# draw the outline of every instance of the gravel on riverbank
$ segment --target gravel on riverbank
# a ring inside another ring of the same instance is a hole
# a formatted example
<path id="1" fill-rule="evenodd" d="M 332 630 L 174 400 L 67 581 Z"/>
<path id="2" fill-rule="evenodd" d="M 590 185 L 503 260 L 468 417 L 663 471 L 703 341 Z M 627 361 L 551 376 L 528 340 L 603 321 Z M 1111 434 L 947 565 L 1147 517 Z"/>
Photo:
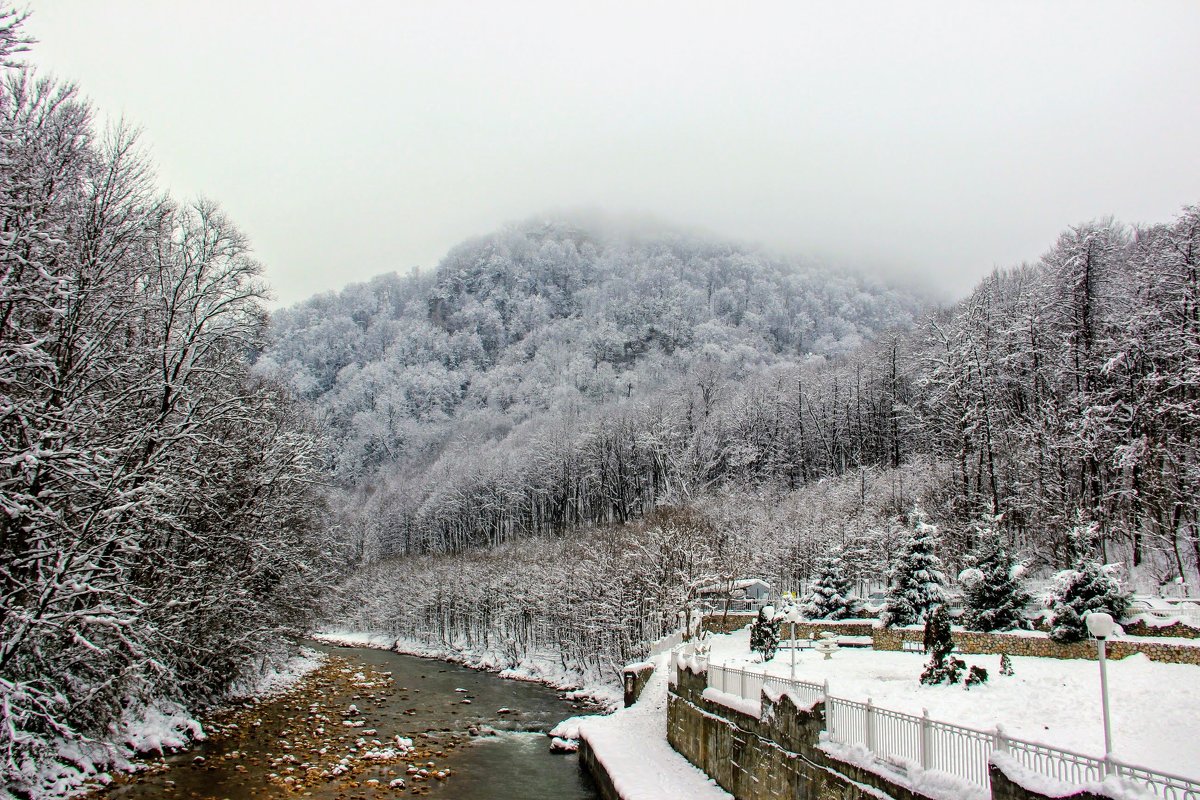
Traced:
<path id="1" fill-rule="evenodd" d="M 460 742 L 446 737 L 435 742 L 398 736 L 381 736 L 372 723 L 372 713 L 394 689 L 392 676 L 336 656 L 324 656 L 318 666 L 266 696 L 248 698 L 215 713 L 204 723 L 208 733 L 203 755 L 184 761 L 151 763 L 141 772 L 118 775 L 106 786 L 95 788 L 90 797 L 209 797 L 203 787 L 241 785 L 251 794 L 291 794 L 375 798 L 425 794 L 427 783 L 448 778 L 451 770 L 437 767 L 437 761 Z"/>

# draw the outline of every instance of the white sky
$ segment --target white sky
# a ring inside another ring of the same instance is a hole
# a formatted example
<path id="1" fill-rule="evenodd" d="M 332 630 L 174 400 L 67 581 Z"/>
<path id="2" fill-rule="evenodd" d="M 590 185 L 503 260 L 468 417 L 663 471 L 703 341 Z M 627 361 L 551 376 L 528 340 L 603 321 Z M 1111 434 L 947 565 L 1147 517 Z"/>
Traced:
<path id="1" fill-rule="evenodd" d="M 204 195 L 219 201 L 251 238 L 282 304 L 393 269 L 432 268 L 451 245 L 509 222 L 566 208 L 642 214 L 901 277 L 920 276 L 949 293 L 962 294 L 990 268 L 1036 258 L 1070 224 L 1110 214 L 1129 222 L 1166 221 L 1184 204 L 1200 202 L 1200 2 L 779 2 L 405 2 L 266 2 L 262 0 L 29 0 L 34 63 L 79 84 L 101 109 L 139 125 L 165 184 L 179 197 Z"/>

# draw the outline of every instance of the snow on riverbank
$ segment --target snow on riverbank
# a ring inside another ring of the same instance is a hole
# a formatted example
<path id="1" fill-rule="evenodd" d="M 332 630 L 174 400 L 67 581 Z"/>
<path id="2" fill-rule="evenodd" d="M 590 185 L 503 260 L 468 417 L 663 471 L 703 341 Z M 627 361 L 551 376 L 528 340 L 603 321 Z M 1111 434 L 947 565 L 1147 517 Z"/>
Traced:
<path id="1" fill-rule="evenodd" d="M 551 732 L 554 736 L 585 740 L 612 780 L 614 787 L 624 800 L 661 800 L 665 798 L 687 798 L 691 800 L 730 800 L 732 796 L 719 787 L 703 772 L 670 747 L 666 737 L 667 676 L 669 653 L 654 658 L 655 668 L 637 704 L 607 716 L 574 717 L 563 722 Z"/>
<path id="2" fill-rule="evenodd" d="M 515 668 L 496 653 L 459 650 L 444 646 L 433 646 L 415 640 L 359 631 L 330 630 L 312 634 L 314 640 L 337 646 L 360 647 L 388 650 L 404 654 L 436 659 L 480 670 L 499 674 L 502 678 L 539 683 L 568 693 L 568 699 L 585 700 L 610 709 L 615 709 L 622 703 L 623 691 L 616 686 L 582 680 L 579 675 L 564 670 L 558 660 L 550 655 L 529 657 Z"/>
<path id="3" fill-rule="evenodd" d="M 1001 675 L 997 655 L 961 655 L 966 662 L 987 668 L 990 682 L 966 692 L 962 686 L 923 686 L 918 679 L 927 658 L 924 654 L 843 648 L 829 660 L 811 649 L 796 652 L 796 678 L 819 684 L 828 679 L 832 696 L 859 701 L 870 698 L 877 706 L 919 716 L 926 707 L 933 719 L 990 731 L 1000 722 L 1008 735 L 1096 756 L 1103 755 L 1103 729 L 1098 664 L 1093 661 L 1012 656 L 1014 676 Z M 1152 662 L 1141 654 L 1108 663 L 1115 757 L 1128 763 L 1200 780 L 1200 666 Z M 748 630 L 713 637 L 710 662 L 761 671 L 765 668 L 750 651 Z M 791 651 L 780 651 L 765 667 L 768 673 L 787 677 L 790 667 Z"/>
<path id="4" fill-rule="evenodd" d="M 26 766 L 29 785 L 36 787 L 35 796 L 49 798 L 71 796 L 85 790 L 87 784 L 111 782 L 111 773 L 138 771 L 146 766 L 135 759 L 138 754 L 160 753 L 187 747 L 207 736 L 196 714 L 175 702 L 161 698 L 147 705 L 128 707 L 106 741 L 61 739 L 49 744 L 58 757 Z M 280 665 L 268 665 L 257 675 L 235 684 L 224 698 L 229 702 L 247 699 L 266 699 L 285 692 L 324 662 L 328 657 L 310 648 L 301 648 L 300 652 Z M 6 787 L 0 787 L 0 800 L 14 800 L 15 796 Z"/>
<path id="5" fill-rule="evenodd" d="M 237 683 L 231 689 L 228 695 L 229 700 L 248 698 L 266 699 L 285 692 L 307 675 L 321 666 L 328 659 L 325 654 L 307 647 L 302 647 L 297 655 L 293 656 L 281 665 L 269 665 L 255 678 Z"/>

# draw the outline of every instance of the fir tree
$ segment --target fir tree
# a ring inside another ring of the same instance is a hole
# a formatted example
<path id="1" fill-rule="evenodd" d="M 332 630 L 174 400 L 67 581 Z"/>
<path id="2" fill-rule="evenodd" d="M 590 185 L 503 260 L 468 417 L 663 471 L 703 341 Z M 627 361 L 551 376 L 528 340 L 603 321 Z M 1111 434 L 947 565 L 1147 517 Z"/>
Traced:
<path id="1" fill-rule="evenodd" d="M 933 607 L 947 601 L 944 589 L 946 581 L 941 569 L 941 562 L 935 553 L 937 528 L 925 522 L 923 513 L 918 510 L 913 513 L 914 532 L 903 548 L 898 561 L 891 574 L 891 587 L 888 593 L 884 611 L 886 623 L 891 626 L 900 626 L 920 623 Z"/>
<path id="2" fill-rule="evenodd" d="M 760 654 L 763 662 L 773 658 L 778 647 L 780 632 L 780 618 L 775 615 L 769 605 L 759 609 L 757 617 L 751 627 L 750 644 L 751 650 Z"/>
<path id="3" fill-rule="evenodd" d="M 989 526 L 982 530 L 980 544 L 972 560 L 972 567 L 960 573 L 960 582 L 964 587 L 964 609 L 962 624 L 968 629 L 987 632 L 1029 627 L 1022 611 L 1032 598 L 1024 588 L 1020 576 L 1022 565 L 1010 557 L 1004 547 L 1001 535 Z"/>
<path id="4" fill-rule="evenodd" d="M 1107 612 L 1116 620 L 1121 619 L 1129 608 L 1129 595 L 1121 591 L 1115 575 L 1115 565 L 1102 565 L 1094 561 L 1085 561 L 1076 569 L 1058 573 L 1051 597 L 1054 614 L 1051 620 L 1050 638 L 1060 642 L 1070 642 L 1081 641 L 1087 637 L 1086 614 L 1093 612 Z"/>
<path id="5" fill-rule="evenodd" d="M 930 685 L 944 683 L 954 684 L 959 681 L 966 666 L 965 662 L 951 655 L 954 648 L 949 617 L 943 605 L 937 605 L 926 619 L 924 643 L 927 652 L 932 654 L 920 678 L 921 683 Z"/>
<path id="6" fill-rule="evenodd" d="M 859 616 L 862 606 L 860 599 L 852 594 L 853 582 L 846 574 L 843 561 L 840 554 L 832 554 L 821 562 L 816 580 L 800 609 L 806 618 L 813 619 L 839 620 Z"/>

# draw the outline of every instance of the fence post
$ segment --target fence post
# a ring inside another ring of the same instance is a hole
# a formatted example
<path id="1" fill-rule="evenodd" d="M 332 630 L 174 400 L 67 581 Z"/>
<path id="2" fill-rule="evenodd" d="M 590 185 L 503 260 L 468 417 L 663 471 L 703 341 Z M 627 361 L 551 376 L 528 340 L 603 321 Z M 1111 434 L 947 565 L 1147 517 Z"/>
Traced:
<path id="1" fill-rule="evenodd" d="M 996 751 L 1003 752 L 1007 752 L 1008 746 L 1007 737 L 1001 724 L 997 724 L 995 729 L 994 740 L 994 745 Z"/>
<path id="2" fill-rule="evenodd" d="M 866 702 L 865 733 L 866 745 L 869 751 L 875 752 L 873 729 L 873 721 L 872 717 L 874 708 L 872 699 L 868 697 Z"/>
<path id="3" fill-rule="evenodd" d="M 928 769 L 931 767 L 932 735 L 932 730 L 929 713 L 927 708 L 922 709 L 921 729 L 920 752 L 920 764 L 923 769 Z"/>
<path id="4" fill-rule="evenodd" d="M 740 676 L 740 689 L 741 687 L 740 695 L 743 699 L 746 697 L 746 672 L 743 668 L 739 670 Z"/>
<path id="5" fill-rule="evenodd" d="M 824 703 L 827 730 L 830 740 L 834 740 L 835 735 L 834 722 L 834 708 L 832 699 L 829 690 L 829 682 L 827 678 L 823 681 Z"/>

